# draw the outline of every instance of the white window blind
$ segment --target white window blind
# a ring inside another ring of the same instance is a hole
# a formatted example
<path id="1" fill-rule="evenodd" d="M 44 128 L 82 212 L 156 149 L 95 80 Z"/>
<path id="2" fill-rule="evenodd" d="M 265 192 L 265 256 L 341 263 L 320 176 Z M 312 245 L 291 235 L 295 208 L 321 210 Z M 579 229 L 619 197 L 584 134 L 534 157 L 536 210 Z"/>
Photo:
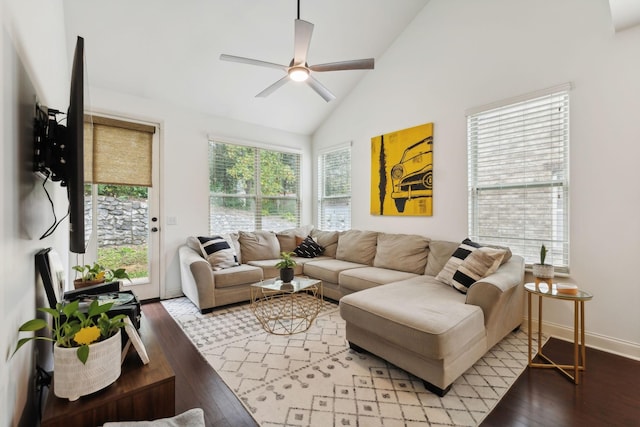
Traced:
<path id="1" fill-rule="evenodd" d="M 347 230 L 351 228 L 351 146 L 347 145 L 322 153 L 318 157 L 318 227 L 323 230 Z"/>
<path id="2" fill-rule="evenodd" d="M 226 143 L 219 141 L 209 141 L 210 234 L 235 232 L 239 231 L 268 230 L 275 231 L 297 227 L 300 222 L 300 154 Z"/>
<path id="3" fill-rule="evenodd" d="M 505 105 L 482 108 L 469 114 L 467 118 L 468 131 L 469 201 L 469 233 L 472 239 L 482 242 L 508 245 L 515 254 L 522 255 L 528 265 L 539 262 L 540 245 L 545 244 L 548 250 L 546 263 L 553 263 L 557 272 L 569 272 L 569 199 L 569 85 L 513 101 Z"/>

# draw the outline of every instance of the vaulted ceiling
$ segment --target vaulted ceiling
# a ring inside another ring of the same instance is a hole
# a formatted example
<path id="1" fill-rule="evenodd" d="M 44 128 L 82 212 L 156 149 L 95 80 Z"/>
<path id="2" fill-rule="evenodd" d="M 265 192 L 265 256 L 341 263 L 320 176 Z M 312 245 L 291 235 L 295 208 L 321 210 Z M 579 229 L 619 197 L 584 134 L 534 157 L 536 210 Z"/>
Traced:
<path id="1" fill-rule="evenodd" d="M 337 99 L 328 104 L 304 83 L 289 82 L 264 99 L 254 96 L 285 75 L 282 70 L 222 61 L 218 58 L 224 53 L 287 65 L 293 56 L 294 20 L 297 15 L 298 0 L 63 0 L 69 52 L 72 52 L 77 34 L 85 38 L 88 80 L 90 86 L 172 104 L 182 108 L 307 135 L 312 133 L 332 111 L 367 74 L 377 71 L 343 71 L 314 73 L 318 80 L 335 94 Z M 315 64 L 372 57 L 378 59 L 430 0 L 300 0 L 300 18 L 315 24 L 307 63 Z M 609 0 L 613 27 L 617 32 L 640 23 L 640 0 Z"/>
<path id="2" fill-rule="evenodd" d="M 266 98 L 255 98 L 257 94 L 285 75 L 282 70 L 222 61 L 218 58 L 222 53 L 253 58 L 280 64 L 288 65 L 293 56 L 294 20 L 297 16 L 297 0 L 99 0 L 64 0 L 65 26 L 67 30 L 68 48 L 72 52 L 77 34 L 84 37 L 89 86 L 168 103 L 208 114 L 235 119 L 303 134 L 311 134 L 328 115 L 370 71 L 340 71 L 315 73 L 316 78 L 336 95 L 337 99 L 327 103 L 306 84 L 289 82 Z M 371 57 L 379 58 L 429 0 L 300 0 L 300 18 L 315 24 L 308 57 L 308 64 L 316 64 Z"/>

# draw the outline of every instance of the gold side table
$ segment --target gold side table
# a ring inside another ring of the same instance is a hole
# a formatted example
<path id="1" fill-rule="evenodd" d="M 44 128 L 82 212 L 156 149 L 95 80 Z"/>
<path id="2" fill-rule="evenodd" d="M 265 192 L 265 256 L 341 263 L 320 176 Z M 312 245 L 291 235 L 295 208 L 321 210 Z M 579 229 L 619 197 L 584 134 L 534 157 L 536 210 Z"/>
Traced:
<path id="1" fill-rule="evenodd" d="M 556 368 L 576 384 L 579 384 L 579 372 L 586 370 L 585 331 L 584 302 L 592 299 L 593 295 L 585 291 L 578 289 L 573 293 L 558 292 L 557 285 L 544 283 L 527 283 L 523 286 L 527 292 L 528 304 L 528 366 L 535 368 Z M 558 364 L 542 353 L 542 302 L 544 297 L 549 298 L 574 302 L 574 365 Z M 538 295 L 538 336 L 537 349 L 538 355 L 547 363 L 534 363 L 532 357 L 532 295 Z"/>
<path id="2" fill-rule="evenodd" d="M 284 283 L 278 279 L 271 279 L 252 285 L 250 289 L 251 293 L 251 308 L 257 319 L 268 333 L 280 335 L 290 335 L 308 330 L 322 308 L 323 300 L 323 286 L 320 280 L 299 277 L 295 277 L 291 283 Z"/>

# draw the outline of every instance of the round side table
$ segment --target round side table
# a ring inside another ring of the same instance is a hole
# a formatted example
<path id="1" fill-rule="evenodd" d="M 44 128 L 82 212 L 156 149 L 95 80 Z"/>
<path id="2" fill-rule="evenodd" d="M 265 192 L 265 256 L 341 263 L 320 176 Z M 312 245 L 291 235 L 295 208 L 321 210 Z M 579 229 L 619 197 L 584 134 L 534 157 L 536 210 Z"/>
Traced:
<path id="1" fill-rule="evenodd" d="M 585 291 L 578 289 L 568 291 L 558 290 L 558 284 L 539 283 L 527 283 L 523 286 L 527 292 L 528 314 L 528 366 L 536 368 L 556 368 L 576 384 L 579 384 L 579 371 L 584 371 L 586 367 L 585 332 L 584 302 L 592 299 L 593 295 Z M 543 298 L 549 298 L 574 302 L 574 361 L 573 365 L 558 364 L 542 353 L 542 306 Z M 532 357 L 532 295 L 538 296 L 538 328 L 537 353 L 546 363 L 534 363 Z M 569 373 L 573 370 L 573 374 Z"/>

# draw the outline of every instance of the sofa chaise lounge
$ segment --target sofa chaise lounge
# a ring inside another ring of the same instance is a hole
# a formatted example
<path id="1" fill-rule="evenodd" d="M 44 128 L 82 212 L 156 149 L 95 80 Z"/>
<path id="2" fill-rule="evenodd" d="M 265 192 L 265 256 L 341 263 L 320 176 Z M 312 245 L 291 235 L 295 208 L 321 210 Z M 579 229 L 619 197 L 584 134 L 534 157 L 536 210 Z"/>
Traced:
<path id="1" fill-rule="evenodd" d="M 279 275 L 275 267 L 280 251 L 294 251 L 305 238 L 324 250 L 321 255 L 309 258 L 295 257 L 298 263 L 295 273 L 322 280 L 325 296 L 340 302 L 340 313 L 346 323 L 346 337 L 351 347 L 359 351 L 366 350 L 423 379 L 427 388 L 443 396 L 455 380 L 485 354 L 489 349 L 522 323 L 524 307 L 522 285 L 524 278 L 524 259 L 505 248 L 483 246 L 465 239 L 462 243 L 433 240 L 423 236 L 359 230 L 333 232 L 307 228 L 300 228 L 276 233 L 263 231 L 234 233 L 224 238 L 236 261 L 221 269 L 205 258 L 201 238 L 190 237 L 179 249 L 180 264 L 183 293 L 203 312 L 215 307 L 250 299 L 250 285 Z"/>

